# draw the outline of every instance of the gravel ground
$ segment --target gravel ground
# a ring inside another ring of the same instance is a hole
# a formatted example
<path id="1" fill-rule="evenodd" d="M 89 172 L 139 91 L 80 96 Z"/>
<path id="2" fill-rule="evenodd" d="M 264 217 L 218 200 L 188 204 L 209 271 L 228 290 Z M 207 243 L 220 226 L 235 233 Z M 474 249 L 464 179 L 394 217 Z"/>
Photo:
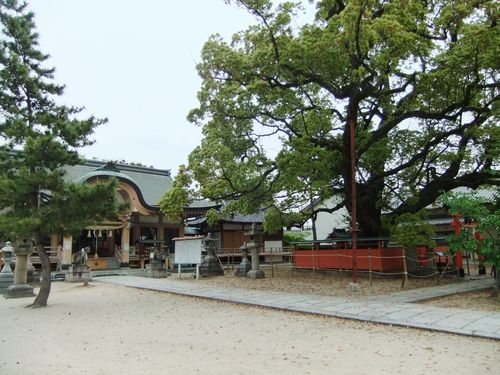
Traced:
<path id="1" fill-rule="evenodd" d="M 255 280 L 234 276 L 234 270 L 226 270 L 224 277 L 209 277 L 196 280 L 192 277 L 182 277 L 182 281 L 187 283 L 194 282 L 216 287 L 225 286 L 256 290 L 270 290 L 294 293 L 311 294 L 349 298 L 359 298 L 387 294 L 417 288 L 433 287 L 437 285 L 436 277 L 426 278 L 410 278 L 402 288 L 402 280 L 400 276 L 391 277 L 374 275 L 370 284 L 369 276 L 365 273 L 360 273 L 358 277 L 359 291 L 354 293 L 347 287 L 352 281 L 352 274 L 347 272 L 331 271 L 331 272 L 304 270 L 293 270 L 289 267 L 281 267 L 273 269 L 269 266 L 261 266 L 267 277 L 263 279 Z M 425 303 L 438 306 L 485 311 L 500 311 L 500 298 L 490 298 L 491 290 L 469 293 L 464 293 L 425 301 Z M 440 280 L 440 285 L 457 282 L 458 278 L 454 275 L 447 275 Z"/>
<path id="2" fill-rule="evenodd" d="M 497 312 L 500 311 L 500 297 L 492 297 L 493 289 L 489 289 L 480 291 L 464 293 L 423 301 L 422 303 L 442 307 L 456 308 L 472 310 Z"/>
<path id="3" fill-rule="evenodd" d="M 403 290 L 437 285 L 436 278 L 410 278 L 402 288 L 402 276 L 382 276 L 373 275 L 371 286 L 369 275 L 360 272 L 358 276 L 359 291 L 354 293 L 349 290 L 348 285 L 353 281 L 351 272 L 329 271 L 293 270 L 289 267 L 280 267 L 272 270 L 270 266 L 264 266 L 260 268 L 266 273 L 266 278 L 257 280 L 234 276 L 234 270 L 226 270 L 224 277 L 211 277 L 195 280 L 191 277 L 181 278 L 187 282 L 194 282 L 216 286 L 221 285 L 257 290 L 271 290 L 296 293 L 302 293 L 341 297 L 359 297 L 386 294 Z M 441 280 L 439 284 L 453 283 L 458 279 L 454 276 L 447 276 Z"/>

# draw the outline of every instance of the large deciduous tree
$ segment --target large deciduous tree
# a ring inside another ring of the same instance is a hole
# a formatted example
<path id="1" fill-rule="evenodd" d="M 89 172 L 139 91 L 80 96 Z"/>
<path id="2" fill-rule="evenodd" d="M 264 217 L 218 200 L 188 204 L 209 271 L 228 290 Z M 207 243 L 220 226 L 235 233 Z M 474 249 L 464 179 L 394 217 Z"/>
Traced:
<path id="1" fill-rule="evenodd" d="M 499 100 L 500 31 L 497 24 L 499 13 L 498 2 L 487 0 L 404 0 L 384 1 L 362 0 L 316 0 L 315 20 L 301 24 L 300 7 L 291 3 L 265 0 L 232 1 L 255 16 L 258 22 L 227 42 L 215 34 L 206 42 L 198 68 L 202 81 L 198 107 L 190 112 L 189 120 L 203 127 L 203 142 L 190 155 L 189 168 L 203 196 L 215 200 L 228 199 L 242 212 L 273 206 L 280 212 L 307 205 L 311 198 L 322 199 L 335 195 L 342 198 L 339 206 L 351 206 L 350 188 L 349 123 L 353 121 L 356 131 L 356 178 L 359 224 L 365 235 L 387 234 L 381 219 L 382 211 L 390 211 L 396 214 L 415 213 L 435 200 L 441 194 L 457 186 L 478 187 L 482 184 L 499 184 L 497 171 L 500 133 L 498 124 Z"/>
<path id="2" fill-rule="evenodd" d="M 20 237 L 32 239 L 42 265 L 42 280 L 40 290 L 32 306 L 46 306 L 51 286 L 50 262 L 42 243 L 43 237 L 52 234 L 75 233 L 91 223 L 107 218 L 112 218 L 116 213 L 114 194 L 115 182 L 89 186 L 64 183 L 64 166 L 79 163 L 77 148 L 91 144 L 90 136 L 94 128 L 106 121 L 93 118 L 83 119 L 76 118 L 82 109 L 58 104 L 57 99 L 63 92 L 63 87 L 53 82 L 54 69 L 43 67 L 49 56 L 40 52 L 33 14 L 27 10 L 26 3 L 13 0 L 1 0 L 0 5 L 0 154 L 0 232 L 4 240 Z"/>

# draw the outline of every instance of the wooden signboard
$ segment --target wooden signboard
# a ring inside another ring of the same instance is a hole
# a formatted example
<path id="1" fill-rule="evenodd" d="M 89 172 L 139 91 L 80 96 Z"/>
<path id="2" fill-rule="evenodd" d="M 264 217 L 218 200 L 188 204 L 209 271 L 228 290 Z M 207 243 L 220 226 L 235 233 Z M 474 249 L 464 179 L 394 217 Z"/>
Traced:
<path id="1" fill-rule="evenodd" d="M 181 272 L 181 268 L 182 264 L 196 264 L 196 278 L 199 279 L 199 266 L 202 261 L 202 242 L 204 238 L 203 236 L 198 236 L 194 237 L 184 237 L 174 238 L 175 244 L 175 256 L 174 261 L 178 266 L 178 275 L 180 278 Z"/>

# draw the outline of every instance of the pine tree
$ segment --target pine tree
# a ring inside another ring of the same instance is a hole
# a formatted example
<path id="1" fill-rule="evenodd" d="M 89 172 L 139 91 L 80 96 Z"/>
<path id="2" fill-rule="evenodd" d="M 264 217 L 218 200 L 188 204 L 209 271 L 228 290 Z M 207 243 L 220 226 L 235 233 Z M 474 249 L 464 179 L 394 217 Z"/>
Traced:
<path id="1" fill-rule="evenodd" d="M 81 120 L 82 108 L 60 105 L 56 99 L 63 94 L 64 86 L 54 83 L 54 68 L 45 68 L 49 56 L 40 51 L 34 20 L 34 14 L 27 9 L 27 3 L 15 0 L 0 0 L 0 135 L 1 139 L 0 154 L 0 234 L 4 240 L 13 240 L 17 238 L 31 238 L 42 264 L 42 279 L 40 291 L 32 306 L 46 306 L 51 287 L 50 264 L 42 244 L 43 237 L 55 233 L 61 234 L 80 230 L 91 223 L 117 215 L 114 200 L 115 182 L 93 186 L 69 184 L 64 182 L 64 166 L 80 163 L 77 148 L 94 143 L 90 137 L 95 127 L 104 124 L 107 120 L 91 117 Z"/>

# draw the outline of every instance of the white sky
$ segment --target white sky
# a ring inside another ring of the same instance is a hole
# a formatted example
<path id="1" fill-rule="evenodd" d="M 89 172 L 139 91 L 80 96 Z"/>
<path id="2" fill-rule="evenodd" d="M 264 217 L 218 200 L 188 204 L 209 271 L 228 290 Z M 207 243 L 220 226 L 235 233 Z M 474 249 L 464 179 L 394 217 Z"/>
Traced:
<path id="1" fill-rule="evenodd" d="M 244 29 L 255 20 L 243 10 L 233 5 L 226 5 L 223 0 L 144 0 L 140 1 L 124 0 L 28 0 L 29 7 L 35 14 L 35 20 L 40 37 L 40 50 L 51 55 L 47 65 L 56 67 L 56 82 L 66 86 L 63 102 L 68 105 L 85 106 L 86 114 L 109 118 L 109 122 L 97 129 L 94 136 L 97 144 L 81 150 L 82 157 L 109 160 L 123 160 L 140 163 L 162 169 L 170 169 L 175 176 L 179 164 L 186 164 L 188 153 L 201 142 L 201 130 L 186 120 L 187 112 L 198 105 L 196 94 L 202 84 L 194 66 L 200 61 L 200 50 L 211 34 L 218 33 L 228 40 L 233 33 Z"/>

